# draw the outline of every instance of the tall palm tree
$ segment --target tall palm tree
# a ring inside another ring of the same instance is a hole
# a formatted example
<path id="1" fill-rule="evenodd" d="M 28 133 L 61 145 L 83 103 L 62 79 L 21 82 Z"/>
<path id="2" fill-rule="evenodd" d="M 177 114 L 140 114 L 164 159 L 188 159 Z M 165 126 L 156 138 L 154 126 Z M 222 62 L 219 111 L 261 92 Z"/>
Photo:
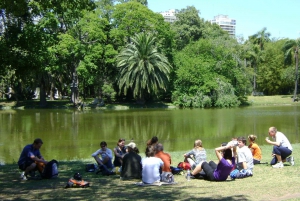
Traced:
<path id="1" fill-rule="evenodd" d="M 287 64 L 291 64 L 292 62 L 292 56 L 294 56 L 295 62 L 295 86 L 293 100 L 294 103 L 297 99 L 297 91 L 299 75 L 298 71 L 299 57 L 298 52 L 299 54 L 300 40 L 300 39 L 294 40 L 291 39 L 291 40 L 286 41 L 283 47 L 283 51 L 285 52 L 285 57 L 284 57 L 286 65 Z"/>
<path id="2" fill-rule="evenodd" d="M 264 48 L 265 43 L 270 41 L 270 37 L 271 35 L 268 31 L 267 33 L 267 29 L 265 26 L 263 29 L 259 31 L 255 34 L 249 37 L 250 41 L 252 41 L 253 44 L 257 44 L 261 47 L 260 48 L 261 51 L 265 49 Z"/>
<path id="3" fill-rule="evenodd" d="M 165 90 L 168 84 L 170 71 L 172 67 L 169 63 L 166 57 L 157 50 L 155 42 L 156 39 L 153 34 L 144 33 L 140 33 L 132 37 L 130 43 L 121 51 L 117 57 L 117 66 L 119 69 L 118 86 L 119 84 L 120 93 L 124 92 L 125 96 L 130 88 L 133 92 L 133 97 L 139 101 L 144 102 L 145 100 L 145 95 L 150 94 L 158 95 L 160 88 Z"/>

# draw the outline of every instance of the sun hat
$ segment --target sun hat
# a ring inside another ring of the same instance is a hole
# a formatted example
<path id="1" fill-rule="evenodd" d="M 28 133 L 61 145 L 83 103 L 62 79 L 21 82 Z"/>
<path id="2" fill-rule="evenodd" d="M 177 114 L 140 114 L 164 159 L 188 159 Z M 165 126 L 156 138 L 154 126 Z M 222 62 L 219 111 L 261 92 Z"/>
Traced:
<path id="1" fill-rule="evenodd" d="M 131 142 L 127 145 L 125 146 L 127 147 L 131 147 L 133 150 L 136 146 L 137 145 L 133 142 Z"/>

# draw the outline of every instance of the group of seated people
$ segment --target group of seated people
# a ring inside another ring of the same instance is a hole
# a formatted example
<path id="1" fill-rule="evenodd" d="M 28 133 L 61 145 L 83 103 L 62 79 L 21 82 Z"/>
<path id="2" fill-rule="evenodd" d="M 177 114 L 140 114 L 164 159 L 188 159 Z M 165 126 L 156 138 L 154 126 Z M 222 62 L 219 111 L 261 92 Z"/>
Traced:
<path id="1" fill-rule="evenodd" d="M 185 161 L 189 163 L 191 168 L 191 178 L 201 178 L 212 181 L 226 181 L 229 175 L 232 179 L 248 177 L 253 175 L 253 168 L 255 164 L 260 164 L 262 159 L 261 150 L 255 141 L 257 137 L 254 135 L 248 135 L 249 146 L 246 146 L 247 142 L 246 137 L 238 137 L 227 143 L 222 143 L 220 147 L 215 148 L 215 153 L 218 160 L 218 165 L 213 161 L 207 162 L 206 151 L 202 145 L 202 141 L 198 138 L 194 143 L 194 148 L 190 151 L 184 154 Z M 170 154 L 164 152 L 163 145 L 158 142 L 158 138 L 154 135 L 147 143 L 145 153 L 146 157 L 142 159 L 139 154 L 139 150 L 134 142 L 125 145 L 125 139 L 119 139 L 116 147 L 112 150 L 107 148 L 107 144 L 104 140 L 100 144 L 100 149 L 91 155 L 96 161 L 101 171 L 109 175 L 114 167 L 120 167 L 120 173 L 121 179 L 142 179 L 143 184 L 151 184 L 162 180 L 162 175 L 167 175 L 164 173 L 171 173 L 171 158 Z M 291 156 L 292 152 L 292 146 L 284 134 L 280 132 L 274 127 L 270 127 L 268 135 L 274 139 L 274 142 L 266 138 L 266 142 L 273 145 L 273 158 L 270 164 L 275 168 L 283 168 L 283 162 L 290 162 L 291 165 L 294 165 L 294 158 Z M 23 170 L 21 177 L 23 180 L 27 180 L 27 176 L 29 172 L 36 169 L 39 163 L 47 164 L 47 162 L 42 156 L 39 150 L 43 143 L 41 139 L 37 138 L 33 143 L 25 146 L 20 156 L 18 163 L 20 169 Z M 113 153 L 115 157 L 112 163 Z"/>
<path id="2" fill-rule="evenodd" d="M 103 171 L 108 172 L 114 167 L 120 167 L 120 173 L 121 179 L 141 179 L 145 184 L 149 184 L 161 181 L 161 175 L 165 172 L 171 172 L 170 166 L 171 162 L 171 156 L 167 153 L 163 152 L 163 145 L 160 143 L 158 143 L 158 138 L 155 136 L 147 142 L 146 150 L 145 153 L 146 157 L 142 159 L 139 154 L 139 150 L 134 142 L 130 142 L 129 144 L 125 145 L 125 139 L 120 139 L 117 144 L 117 145 L 113 150 L 115 156 L 112 164 L 113 155 L 112 152 L 108 147 L 107 149 L 107 143 L 104 141 L 99 144 L 101 148 L 91 155 L 93 156 L 98 164 L 100 169 L 105 170 Z"/>

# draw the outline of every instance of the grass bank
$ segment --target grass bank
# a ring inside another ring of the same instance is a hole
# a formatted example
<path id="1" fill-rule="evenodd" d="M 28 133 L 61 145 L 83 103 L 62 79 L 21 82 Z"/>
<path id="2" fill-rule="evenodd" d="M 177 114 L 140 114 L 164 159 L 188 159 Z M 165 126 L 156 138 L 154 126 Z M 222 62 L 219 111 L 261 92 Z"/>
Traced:
<path id="1" fill-rule="evenodd" d="M 81 109 L 101 109 L 124 110 L 128 109 L 149 108 L 176 108 L 176 106 L 171 103 L 159 102 L 149 102 L 143 105 L 140 105 L 133 102 L 131 103 L 119 103 L 107 104 L 104 106 L 100 106 L 92 104 L 94 99 L 86 99 Z M 251 106 L 268 105 L 300 105 L 300 102 L 293 102 L 293 99 L 291 95 L 278 95 L 274 96 L 247 96 L 247 105 Z M 0 109 L 21 109 L 40 108 L 39 102 L 38 100 L 22 101 L 17 102 L 15 101 L 10 101 L 0 100 Z M 49 101 L 48 99 L 46 108 L 59 109 L 73 109 L 74 107 L 72 103 L 68 100 L 61 100 Z"/>
<path id="2" fill-rule="evenodd" d="M 155 186 L 139 187 L 132 184 L 138 181 L 120 181 L 119 176 L 103 176 L 92 173 L 86 173 L 84 170 L 85 164 L 93 162 L 93 160 L 59 161 L 59 177 L 55 179 L 45 180 L 35 180 L 21 181 L 19 178 L 19 171 L 16 164 L 8 164 L 0 166 L 0 182 L 1 186 L 0 195 L 0 200 L 300 200 L 299 188 L 300 184 L 300 144 L 293 144 L 293 155 L 295 158 L 295 166 L 289 166 L 288 162 L 283 169 L 275 169 L 268 165 L 256 165 L 254 169 L 254 176 L 249 178 L 234 180 L 228 180 L 224 182 L 211 182 L 203 180 L 192 180 L 188 182 L 183 175 L 175 175 L 175 180 L 179 184 L 166 186 Z M 84 179 L 91 183 L 90 187 L 83 189 L 79 189 L 75 188 L 69 189 L 64 188 L 69 178 L 76 172 L 82 173 Z M 184 152 L 171 152 L 172 164 L 175 166 L 182 161 Z M 263 161 L 265 162 L 270 160 L 271 146 L 266 145 L 262 147 Z M 213 149 L 207 149 L 207 156 L 208 160 L 217 160 Z"/>
<path id="3" fill-rule="evenodd" d="M 300 105 L 300 102 L 293 102 L 293 96 L 291 95 L 276 95 L 274 96 L 248 96 L 248 103 L 251 105 Z"/>

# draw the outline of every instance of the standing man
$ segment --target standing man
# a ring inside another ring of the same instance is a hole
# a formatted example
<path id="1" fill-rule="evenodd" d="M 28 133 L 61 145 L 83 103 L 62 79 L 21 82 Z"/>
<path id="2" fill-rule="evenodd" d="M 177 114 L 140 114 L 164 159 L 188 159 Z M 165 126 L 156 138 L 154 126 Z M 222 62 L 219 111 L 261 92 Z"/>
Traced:
<path id="1" fill-rule="evenodd" d="M 271 141 L 267 136 L 266 141 L 266 142 L 273 145 L 273 151 L 272 153 L 274 156 L 271 162 L 272 167 L 277 168 L 282 168 L 284 167 L 283 162 L 288 161 L 286 162 L 290 162 L 291 165 L 294 165 L 294 160 L 293 156 L 289 156 L 292 154 L 292 147 L 289 141 L 285 135 L 277 130 L 275 127 L 270 127 L 269 130 L 269 136 L 270 136 L 276 141 Z"/>
<path id="2" fill-rule="evenodd" d="M 113 168 L 112 161 L 112 157 L 113 157 L 111 149 L 107 148 L 107 143 L 104 141 L 103 140 L 100 144 L 100 147 L 102 147 L 92 154 L 92 156 L 96 161 L 100 169 L 101 170 L 105 169 L 105 172 L 110 172 L 106 169 L 109 168 Z M 99 156 L 101 156 L 101 160 L 100 158 Z"/>
<path id="3" fill-rule="evenodd" d="M 22 172 L 20 178 L 24 180 L 27 180 L 27 176 L 30 171 L 33 171 L 37 169 L 37 163 L 40 163 L 47 164 L 47 161 L 45 161 L 40 152 L 40 149 L 43 143 L 43 141 L 39 138 L 38 138 L 34 140 L 33 144 L 26 145 L 21 153 L 20 157 L 18 161 L 19 169 L 23 170 L 25 172 Z"/>

